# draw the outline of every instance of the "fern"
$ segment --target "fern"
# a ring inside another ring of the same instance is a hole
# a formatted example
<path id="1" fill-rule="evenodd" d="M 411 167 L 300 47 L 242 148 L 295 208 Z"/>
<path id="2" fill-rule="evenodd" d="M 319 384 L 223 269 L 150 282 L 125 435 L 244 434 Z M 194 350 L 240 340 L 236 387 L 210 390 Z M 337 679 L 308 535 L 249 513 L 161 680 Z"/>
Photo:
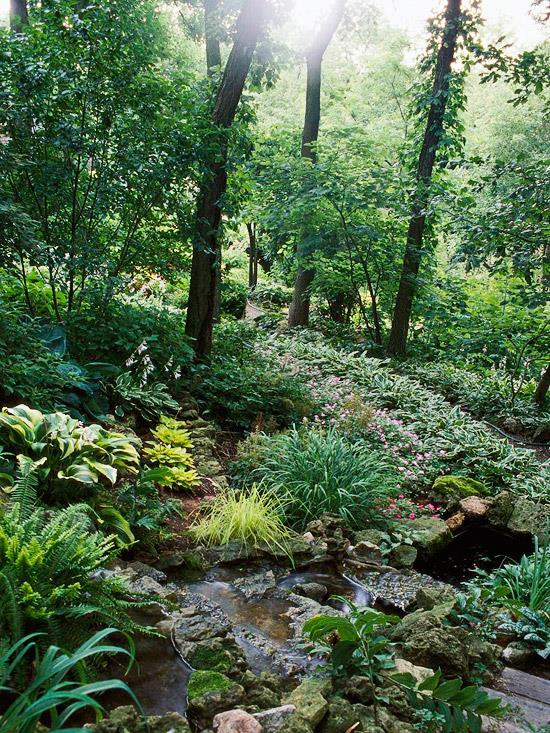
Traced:
<path id="1" fill-rule="evenodd" d="M 37 501 L 37 491 L 40 478 L 38 472 L 38 467 L 46 460 L 34 461 L 25 455 L 17 455 L 18 468 L 14 483 L 10 491 L 9 504 L 12 507 L 16 502 L 19 506 L 24 517 L 30 515 Z"/>

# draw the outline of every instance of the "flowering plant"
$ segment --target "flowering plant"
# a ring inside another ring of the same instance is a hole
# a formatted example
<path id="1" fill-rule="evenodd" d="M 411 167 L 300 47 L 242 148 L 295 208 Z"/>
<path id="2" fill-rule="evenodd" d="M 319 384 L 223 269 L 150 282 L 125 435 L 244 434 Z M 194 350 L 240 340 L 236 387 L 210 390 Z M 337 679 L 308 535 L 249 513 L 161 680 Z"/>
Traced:
<path id="1" fill-rule="evenodd" d="M 381 506 L 381 512 L 389 519 L 394 519 L 398 520 L 407 519 L 415 519 L 426 516 L 436 518 L 440 516 L 441 507 L 437 506 L 430 502 L 419 501 L 415 501 L 401 494 L 396 497 L 392 497 L 388 498 L 385 504 Z"/>

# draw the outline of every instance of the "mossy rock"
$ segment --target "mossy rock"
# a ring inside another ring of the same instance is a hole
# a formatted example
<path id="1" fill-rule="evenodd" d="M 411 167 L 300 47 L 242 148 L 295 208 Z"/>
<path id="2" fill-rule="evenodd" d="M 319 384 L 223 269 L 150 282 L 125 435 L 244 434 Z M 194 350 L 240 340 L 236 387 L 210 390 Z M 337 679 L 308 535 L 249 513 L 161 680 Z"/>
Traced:
<path id="1" fill-rule="evenodd" d="M 197 671 L 203 671 L 207 670 L 221 672 L 231 669 L 233 665 L 232 658 L 229 652 L 219 643 L 210 643 L 206 643 L 197 645 L 191 654 L 188 659 L 189 664 Z"/>
<path id="2" fill-rule="evenodd" d="M 434 483 L 432 489 L 438 496 L 445 500 L 452 499 L 458 499 L 470 496 L 488 496 L 492 492 L 481 482 L 468 477 L 448 475 L 450 476 L 442 476 L 437 478 Z"/>
<path id="3" fill-rule="evenodd" d="M 221 672 L 210 670 L 197 670 L 192 673 L 189 679 L 188 688 L 188 699 L 198 698 L 208 693 L 215 692 L 226 692 L 234 686 L 234 682 Z"/>

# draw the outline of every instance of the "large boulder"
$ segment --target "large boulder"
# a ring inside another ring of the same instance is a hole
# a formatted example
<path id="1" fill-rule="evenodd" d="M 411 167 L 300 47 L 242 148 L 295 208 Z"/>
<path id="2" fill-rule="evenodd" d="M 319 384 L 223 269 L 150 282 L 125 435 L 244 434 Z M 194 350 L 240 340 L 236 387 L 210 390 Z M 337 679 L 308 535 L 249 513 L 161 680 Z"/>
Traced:
<path id="1" fill-rule="evenodd" d="M 469 496 L 488 496 L 492 492 L 481 482 L 471 478 L 460 476 L 448 475 L 438 477 L 435 481 L 432 487 L 431 494 L 434 498 L 448 504 Z"/>
<path id="2" fill-rule="evenodd" d="M 452 535 L 445 521 L 439 518 L 429 517 L 420 517 L 416 519 L 408 519 L 402 520 L 403 524 L 411 534 L 414 546 L 416 547 L 420 558 L 426 560 L 433 558 L 443 550 L 449 543 L 452 539 Z"/>
<path id="3" fill-rule="evenodd" d="M 509 531 L 513 533 L 536 536 L 542 541 L 550 521 L 550 505 L 534 502 L 524 497 L 516 497 L 511 515 L 506 526 Z"/>
<path id="4" fill-rule="evenodd" d="M 241 685 L 237 684 L 222 673 L 214 671 L 194 671 L 191 675 L 188 686 L 188 715 L 199 728 L 205 728 L 210 725 L 214 717 L 218 713 L 240 707 L 245 702 L 246 696 L 245 690 Z"/>
<path id="5" fill-rule="evenodd" d="M 430 610 L 419 610 L 405 616 L 400 623 L 388 632 L 389 639 L 399 645 L 401 655 L 407 660 L 415 665 L 432 669 L 441 669 L 444 676 L 470 678 L 475 663 L 481 663 L 488 668 L 495 666 L 500 652 L 499 648 L 482 640 L 474 634 L 461 627 L 450 626 L 447 619 L 453 608 L 455 602 L 449 601 L 435 606 Z"/>

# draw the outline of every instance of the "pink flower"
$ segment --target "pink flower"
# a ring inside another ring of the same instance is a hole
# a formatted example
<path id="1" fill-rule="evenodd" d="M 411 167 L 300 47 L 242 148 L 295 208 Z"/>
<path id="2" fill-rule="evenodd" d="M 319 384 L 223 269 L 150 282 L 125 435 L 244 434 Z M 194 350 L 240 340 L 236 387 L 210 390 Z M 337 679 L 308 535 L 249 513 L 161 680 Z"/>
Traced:
<path id="1" fill-rule="evenodd" d="M 403 499 L 406 497 L 403 495 L 399 495 L 398 499 L 399 497 L 399 499 Z"/>
<path id="2" fill-rule="evenodd" d="M 411 512 L 409 515 L 410 520 L 411 519 L 414 519 L 415 518 L 415 514 Z"/>
<path id="3" fill-rule="evenodd" d="M 399 513 L 398 515 L 397 513 L 396 518 L 401 519 L 402 517 Z"/>

